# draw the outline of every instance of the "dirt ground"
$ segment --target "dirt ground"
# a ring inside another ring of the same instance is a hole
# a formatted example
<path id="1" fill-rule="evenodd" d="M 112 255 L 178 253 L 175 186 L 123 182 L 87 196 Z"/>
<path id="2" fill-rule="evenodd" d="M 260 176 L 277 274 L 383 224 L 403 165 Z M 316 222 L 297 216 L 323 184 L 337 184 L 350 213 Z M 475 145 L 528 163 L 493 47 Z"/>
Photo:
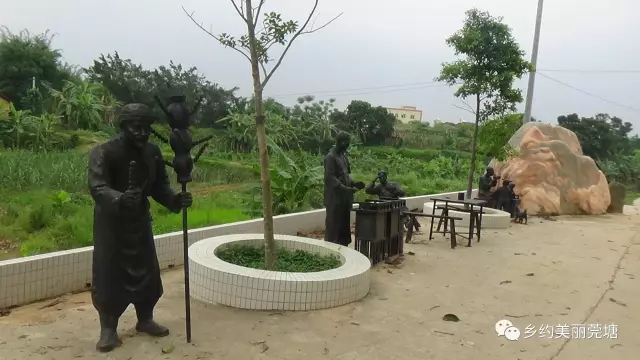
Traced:
<path id="1" fill-rule="evenodd" d="M 159 340 L 134 333 L 135 315 L 131 307 L 124 316 L 119 329 L 125 345 L 108 354 L 98 354 L 94 348 L 99 331 L 97 317 L 87 292 L 14 309 L 10 315 L 0 318 L 0 359 L 114 359 L 118 360 L 173 359 L 341 359 L 369 359 L 516 360 L 541 359 L 574 360 L 601 359 L 632 360 L 640 350 L 640 261 L 639 210 L 626 215 L 590 217 L 561 217 L 554 221 L 531 218 L 528 225 L 514 225 L 505 230 L 484 232 L 481 242 L 451 250 L 447 239 L 439 236 L 430 242 L 421 233 L 405 248 L 406 258 L 401 266 L 380 265 L 373 269 L 371 293 L 361 301 L 337 308 L 311 312 L 263 312 L 238 310 L 222 306 L 208 306 L 193 300 L 193 345 L 185 342 L 182 269 L 164 272 L 165 295 L 158 305 L 156 319 L 171 328 L 172 336 Z M 538 333 L 528 338 L 525 329 L 528 325 L 557 327 L 566 324 L 617 324 L 617 339 L 575 339 L 541 337 Z M 509 319 L 523 333 L 519 341 L 510 341 L 497 335 L 494 326 L 501 319 Z M 456 314 L 460 322 L 443 321 L 443 315 Z M 176 345 L 168 355 L 161 352 L 171 343 Z"/>

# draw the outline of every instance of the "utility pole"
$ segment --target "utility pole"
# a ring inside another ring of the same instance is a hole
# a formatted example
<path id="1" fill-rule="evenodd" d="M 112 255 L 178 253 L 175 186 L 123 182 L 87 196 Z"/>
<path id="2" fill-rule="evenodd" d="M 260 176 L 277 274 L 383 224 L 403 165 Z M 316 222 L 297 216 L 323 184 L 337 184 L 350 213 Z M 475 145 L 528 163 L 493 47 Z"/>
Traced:
<path id="1" fill-rule="evenodd" d="M 538 0 L 537 14 L 536 19 L 534 36 L 532 53 L 531 58 L 531 63 L 534 69 L 530 71 L 528 81 L 528 87 L 526 97 L 525 110 L 522 123 L 525 124 L 531 121 L 531 116 L 533 96 L 534 89 L 539 43 L 541 23 L 542 19 L 543 5 L 543 0 Z"/>

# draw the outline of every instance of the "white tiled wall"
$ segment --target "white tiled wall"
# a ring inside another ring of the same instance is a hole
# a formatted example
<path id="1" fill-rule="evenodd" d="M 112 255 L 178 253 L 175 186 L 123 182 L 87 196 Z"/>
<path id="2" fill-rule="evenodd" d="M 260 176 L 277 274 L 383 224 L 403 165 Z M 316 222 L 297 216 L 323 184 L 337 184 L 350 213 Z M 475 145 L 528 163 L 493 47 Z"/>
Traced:
<path id="1" fill-rule="evenodd" d="M 189 255 L 190 284 L 191 297 L 209 303 L 217 303 L 239 308 L 259 310 L 312 310 L 343 305 L 360 299 L 368 294 L 370 282 L 370 262 L 368 258 L 353 249 L 312 239 L 283 235 L 275 235 L 277 245 L 294 250 L 298 249 L 321 254 L 335 254 L 341 257 L 342 264 L 339 268 L 315 273 L 289 273 L 249 269 L 224 262 L 214 255 L 217 250 L 231 245 L 248 244 L 260 245 L 262 234 L 243 234 L 217 237 L 202 241 L 190 248 Z"/>
<path id="2" fill-rule="evenodd" d="M 87 290 L 90 286 L 91 277 L 92 247 L 83 248 L 15 259 L 0 262 L 0 309 L 54 297 L 70 292 Z M 275 232 L 279 234 L 295 235 L 298 231 L 309 231 L 324 228 L 325 210 L 321 209 L 312 211 L 283 215 L 274 217 Z M 189 242 L 192 244 L 202 239 L 222 235 L 245 233 L 263 233 L 262 219 L 247 221 L 189 230 Z M 155 236 L 158 258 L 161 269 L 183 265 L 182 232 L 177 232 Z M 442 194 L 436 194 L 406 198 L 408 208 L 422 208 L 424 203 L 429 197 L 438 196 L 453 195 L 457 192 Z"/>

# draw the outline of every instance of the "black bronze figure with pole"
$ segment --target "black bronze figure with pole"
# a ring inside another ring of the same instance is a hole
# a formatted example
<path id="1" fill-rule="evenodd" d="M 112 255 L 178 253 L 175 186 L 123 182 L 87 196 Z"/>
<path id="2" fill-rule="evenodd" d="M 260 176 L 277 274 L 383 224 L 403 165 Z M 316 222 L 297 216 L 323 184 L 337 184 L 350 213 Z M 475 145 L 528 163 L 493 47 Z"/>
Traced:
<path id="1" fill-rule="evenodd" d="M 212 139 L 212 135 L 199 140 L 194 141 L 189 128 L 191 124 L 191 116 L 196 113 L 203 99 L 200 99 L 193 109 L 189 110 L 186 103 L 186 97 L 183 95 L 169 97 L 167 106 L 162 102 L 159 97 L 155 97 L 156 101 L 165 115 L 167 116 L 169 125 L 171 129 L 171 133 L 168 140 L 152 128 L 152 133 L 163 142 L 169 144 L 174 153 L 174 157 L 172 162 L 165 161 L 165 165 L 172 167 L 177 176 L 177 181 L 181 186 L 181 191 L 187 193 L 187 184 L 192 181 L 192 174 L 193 167 L 203 153 L 207 145 L 206 142 Z M 187 342 L 191 343 L 191 325 L 190 302 L 189 277 L 188 246 L 189 248 L 188 233 L 187 208 L 182 208 L 184 264 L 185 292 L 186 330 Z M 193 159 L 191 155 L 191 150 L 202 144 Z"/>
<path id="2" fill-rule="evenodd" d="M 154 318 L 154 309 L 163 292 L 163 288 L 151 224 L 150 198 L 176 214 L 192 205 L 192 195 L 185 191 L 178 193 L 171 188 L 160 148 L 148 141 L 155 118 L 147 105 L 137 103 L 124 105 L 119 114 L 120 134 L 93 148 L 89 156 L 88 173 L 88 183 L 91 195 L 94 200 L 92 286 L 91 292 L 92 302 L 98 312 L 100 323 L 100 338 L 95 348 L 101 352 L 108 352 L 123 344 L 117 333 L 119 319 L 130 304 L 134 305 L 138 321 L 135 330 L 157 337 L 169 336 L 169 329 L 157 323 Z"/>

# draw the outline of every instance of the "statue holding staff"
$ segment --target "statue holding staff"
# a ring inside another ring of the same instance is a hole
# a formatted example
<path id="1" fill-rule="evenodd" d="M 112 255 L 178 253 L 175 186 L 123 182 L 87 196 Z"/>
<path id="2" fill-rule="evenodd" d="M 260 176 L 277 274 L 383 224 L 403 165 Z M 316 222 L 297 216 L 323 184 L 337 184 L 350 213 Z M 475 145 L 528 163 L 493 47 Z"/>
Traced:
<path id="1" fill-rule="evenodd" d="M 136 331 L 159 337 L 170 334 L 167 328 L 155 322 L 153 315 L 154 308 L 163 293 L 163 289 L 152 230 L 149 196 L 176 214 L 192 204 L 192 195 L 186 191 L 177 193 L 171 189 L 160 149 L 148 141 L 151 133 L 151 125 L 154 121 L 149 108 L 142 104 L 128 104 L 123 107 L 119 116 L 120 134 L 104 143 L 96 146 L 89 155 L 88 178 L 90 193 L 95 203 L 93 235 L 94 245 L 93 261 L 92 302 L 98 312 L 101 327 L 100 338 L 96 346 L 98 351 L 109 352 L 121 344 L 117 331 L 119 318 L 130 304 L 134 304 L 138 319 Z"/>

